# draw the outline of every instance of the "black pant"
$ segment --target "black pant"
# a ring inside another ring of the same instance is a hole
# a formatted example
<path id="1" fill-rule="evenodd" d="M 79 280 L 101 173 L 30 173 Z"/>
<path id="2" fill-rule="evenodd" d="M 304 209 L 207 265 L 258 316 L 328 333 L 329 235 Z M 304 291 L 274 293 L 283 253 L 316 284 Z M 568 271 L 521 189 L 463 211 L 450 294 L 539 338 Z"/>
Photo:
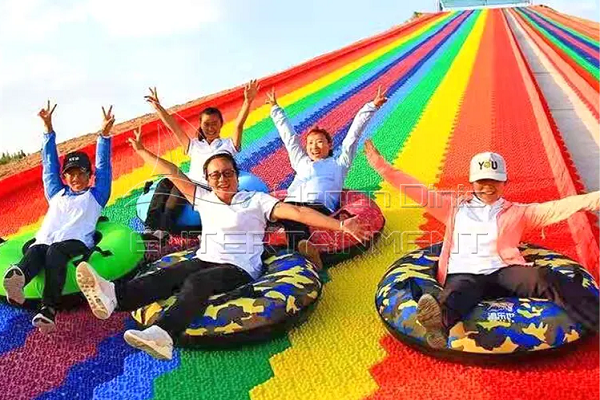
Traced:
<path id="1" fill-rule="evenodd" d="M 42 300 L 42 304 L 51 307 L 56 307 L 62 293 L 66 279 L 67 265 L 71 259 L 77 256 L 86 254 L 89 250 L 87 246 L 82 242 L 78 240 L 66 240 L 66 241 L 54 243 L 50 245 L 40 244 L 30 246 L 21 260 L 18 265 L 24 274 L 26 284 L 30 282 L 41 270 L 45 270 L 45 282 Z"/>
<path id="2" fill-rule="evenodd" d="M 164 178 L 158 184 L 149 206 L 145 223 L 146 227 L 155 230 L 162 230 L 171 233 L 180 233 L 182 228 L 177 226 L 177 221 L 185 206 L 191 206 L 185 196 L 174 184 L 170 179 Z M 190 230 L 199 230 L 201 227 L 190 227 Z"/>
<path id="3" fill-rule="evenodd" d="M 287 240 L 289 249 L 296 250 L 300 241 L 310 239 L 310 230 L 308 226 L 299 222 L 287 220 L 282 220 L 281 222 L 286 232 Z M 308 207 L 325 215 L 329 216 L 331 212 L 328 208 L 321 204 L 317 203 L 285 202 L 288 204 L 299 206 Z"/>
<path id="4" fill-rule="evenodd" d="M 174 265 L 120 284 L 115 287 L 118 306 L 122 311 L 131 311 L 159 300 L 166 299 L 174 294 L 176 295 L 176 301 L 156 323 L 173 337 L 184 331 L 196 316 L 201 315 L 207 306 L 209 297 L 216 294 L 227 292 L 252 281 L 251 276 L 240 268 L 230 264 L 220 264 L 201 261 L 196 259 L 178 263 Z"/>
<path id="5" fill-rule="evenodd" d="M 561 273 L 546 267 L 507 266 L 489 275 L 471 274 L 449 274 L 445 285 L 438 299 L 441 306 L 444 325 L 448 329 L 461 320 L 483 299 L 513 296 L 526 298 L 531 297 L 549 299 L 564 309 L 574 321 L 582 324 L 586 329 L 598 331 L 599 319 L 599 307 L 598 298 L 578 283 Z"/>

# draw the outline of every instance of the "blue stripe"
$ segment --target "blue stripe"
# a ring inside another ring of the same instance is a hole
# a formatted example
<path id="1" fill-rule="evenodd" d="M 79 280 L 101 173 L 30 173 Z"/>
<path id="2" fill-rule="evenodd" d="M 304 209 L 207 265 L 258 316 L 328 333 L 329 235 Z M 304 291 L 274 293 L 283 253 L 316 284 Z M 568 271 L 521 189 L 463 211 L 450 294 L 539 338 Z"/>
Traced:
<path id="1" fill-rule="evenodd" d="M 540 18 L 532 14 L 528 11 L 520 11 L 524 14 L 531 18 L 535 22 L 539 29 L 544 31 L 559 41 L 574 52 L 579 55 L 583 58 L 598 69 L 600 62 L 598 58 L 595 58 L 581 49 L 577 47 L 570 43 L 565 39 L 552 32 L 547 28 L 542 25 L 543 21 L 540 21 Z"/>
<path id="2" fill-rule="evenodd" d="M 29 334 L 34 328 L 31 323 L 32 316 L 29 312 L 25 312 L 13 316 L 5 331 L 0 332 L 0 355 L 1 355 L 23 346 Z M 3 313 L 0 311 L 0 318 L 2 318 Z"/>
<path id="3" fill-rule="evenodd" d="M 19 316 L 26 314 L 29 315 L 27 311 L 21 308 L 15 307 L 8 304 L 4 304 L 0 303 L 0 332 L 4 332 L 6 330 L 12 330 L 12 321 Z"/>
<path id="4" fill-rule="evenodd" d="M 49 400 L 52 399 L 76 399 L 91 398 L 96 386 L 113 379 L 123 373 L 123 366 L 125 358 L 138 351 L 131 347 L 123 340 L 122 333 L 118 333 L 103 340 L 98 344 L 97 351 L 93 357 L 86 360 L 71 367 L 65 379 L 60 386 L 37 397 L 37 399 Z M 133 328 L 133 323 L 129 321 L 130 328 Z"/>
<path id="5" fill-rule="evenodd" d="M 123 369 L 123 374 L 111 380 L 96 387 L 93 392 L 93 399 L 112 400 L 143 400 L 153 398 L 153 388 L 155 379 L 176 369 L 180 366 L 180 356 L 177 349 L 173 355 L 173 359 L 169 361 L 157 360 L 142 351 L 136 351 L 124 360 Z"/>
<path id="6" fill-rule="evenodd" d="M 571 37 L 581 43 L 591 48 L 592 51 L 598 52 L 600 51 L 600 47 L 594 43 L 587 39 L 581 37 L 574 34 L 568 30 L 560 26 L 549 18 L 535 11 L 535 15 L 536 15 L 547 23 L 563 32 L 567 35 Z"/>
<path id="7" fill-rule="evenodd" d="M 470 14 L 445 37 L 426 55 L 412 68 L 406 74 L 400 78 L 388 89 L 387 93 L 389 100 L 375 115 L 368 125 L 363 135 L 359 140 L 359 149 L 374 133 L 376 128 L 388 117 L 389 113 L 401 103 L 418 83 L 429 73 L 435 64 L 453 42 L 449 38 L 454 37 L 457 32 L 466 29 L 466 23 L 469 19 L 474 17 L 473 11 L 468 13 Z M 340 146 L 343 138 L 340 133 L 348 130 L 352 122 L 350 122 L 334 134 L 334 141 L 337 145 L 334 151 L 334 155 L 340 152 L 339 144 Z M 292 172 L 277 185 L 277 189 L 283 189 L 289 187 L 296 173 Z"/>
<path id="8" fill-rule="evenodd" d="M 297 131 L 300 132 L 308 128 L 313 124 L 311 121 L 316 121 L 326 115 L 346 100 L 358 92 L 392 68 L 398 63 L 404 60 L 437 35 L 442 30 L 458 18 L 460 18 L 460 13 L 457 16 L 438 28 L 420 41 L 415 43 L 413 47 L 400 54 L 383 65 L 378 69 L 372 71 L 365 75 L 365 80 L 359 81 L 324 98 L 305 110 L 290 118 L 290 122 L 294 125 Z M 249 146 L 245 147 L 243 151 L 236 156 L 236 160 L 242 170 L 249 170 L 256 164 L 283 146 L 278 134 L 274 127 L 258 141 Z"/>

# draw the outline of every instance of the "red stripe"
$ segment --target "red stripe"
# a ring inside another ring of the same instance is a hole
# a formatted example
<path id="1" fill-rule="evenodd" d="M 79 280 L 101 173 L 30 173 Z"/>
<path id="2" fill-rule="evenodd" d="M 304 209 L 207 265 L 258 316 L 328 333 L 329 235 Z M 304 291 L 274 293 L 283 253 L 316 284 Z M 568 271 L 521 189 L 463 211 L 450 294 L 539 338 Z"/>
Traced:
<path id="1" fill-rule="evenodd" d="M 566 15 L 561 14 L 547 8 L 543 7 L 535 6 L 533 9 L 548 17 L 553 19 L 558 22 L 587 36 L 597 41 L 600 40 L 599 25 L 590 21 L 586 24 L 581 21 L 576 21 Z"/>
<path id="2" fill-rule="evenodd" d="M 442 171 L 438 177 L 439 181 L 436 186 L 440 189 L 449 189 L 456 190 L 461 185 L 466 188 L 470 187 L 468 180 L 469 166 L 472 155 L 492 149 L 493 136 L 502 134 L 493 130 L 492 126 L 494 118 L 494 80 L 498 72 L 496 55 L 493 50 L 495 45 L 495 12 L 491 12 L 487 20 L 469 82 L 465 92 L 459 113 L 456 118 L 457 124 L 449 140 Z M 426 221 L 420 228 L 425 234 L 422 239 L 436 241 L 444 239 L 445 225 L 426 213 Z"/>
<path id="3" fill-rule="evenodd" d="M 521 76 L 516 60 L 517 54 L 513 53 L 509 40 L 509 32 L 507 27 L 500 19 L 502 15 L 495 13 L 495 39 L 494 47 L 497 59 L 502 59 L 502 65 L 493 76 L 494 80 L 494 93 L 496 102 L 494 117 L 492 150 L 502 154 L 507 162 L 509 179 L 506 189 L 506 197 L 512 201 L 526 203 L 550 201 L 561 197 L 543 144 L 540 138 L 541 134 L 527 92 L 524 82 L 525 77 Z M 545 229 L 546 240 L 542 240 L 541 230 L 525 234 L 524 240 L 530 242 L 544 245 L 577 259 L 575 244 L 567 222 L 566 221 Z"/>
<path id="4" fill-rule="evenodd" d="M 454 133 L 450 140 L 442 174 L 437 187 L 455 189 L 458 184 L 468 185 L 469 162 L 472 155 L 478 152 L 489 150 L 500 152 L 507 160 L 509 179 L 507 186 L 507 198 L 525 201 L 535 201 L 548 196 L 534 189 L 536 174 L 544 190 L 556 191 L 547 160 L 538 154 L 546 154 L 540 143 L 531 106 L 527 104 L 526 91 L 508 40 L 508 33 L 501 19 L 500 11 L 490 11 L 471 78 L 467 88 Z M 447 362 L 426 356 L 408 347 L 387 334 L 380 342 L 387 354 L 386 358 L 369 370 L 380 388 L 369 399 L 406 399 L 411 398 L 460 400 L 470 398 L 489 400 L 500 398 L 525 398 L 533 400 L 579 399 L 584 391 L 592 398 L 598 397 L 598 345 L 595 340 L 589 342 L 579 351 L 545 362 L 511 364 L 510 368 L 488 369 Z M 442 229 L 438 222 L 428 217 L 424 229 Z M 527 183 L 523 186 L 516 185 L 522 179 Z M 572 387 L 580 388 L 573 392 Z"/>
<path id="5" fill-rule="evenodd" d="M 334 71 L 396 40 L 401 37 L 417 30 L 427 23 L 441 18 L 446 14 L 432 14 L 416 20 L 373 37 L 356 43 L 340 50 L 318 57 L 291 69 L 260 80 L 264 92 L 277 84 L 278 94 L 283 95 L 306 85 L 319 77 Z M 20 227 L 36 222 L 47 210 L 47 203 L 44 197 L 41 179 L 41 165 L 6 178 L 0 181 L 0 208 L 4 222 L 0 227 L 0 236 L 14 234 Z M 226 119 L 233 119 L 242 101 L 242 90 L 237 88 L 207 97 L 201 103 L 182 110 L 177 114 L 191 121 L 197 119 L 199 112 L 209 105 L 220 108 Z M 113 180 L 144 165 L 139 157 L 133 153 L 125 141 L 133 135 L 130 130 L 113 137 Z M 159 121 L 155 121 L 143 125 L 144 143 L 152 150 L 162 152 L 176 148 L 176 144 Z M 81 149 L 91 155 L 96 151 L 93 144 Z"/>
<path id="6" fill-rule="evenodd" d="M 523 21 L 534 30 L 544 42 L 550 46 L 558 55 L 574 69 L 575 69 L 580 76 L 585 79 L 588 84 L 594 88 L 597 92 L 600 90 L 599 86 L 599 82 L 593 75 L 574 60 L 571 56 L 561 49 L 548 38 L 544 35 L 540 33 L 538 29 L 528 20 Z"/>
<path id="7" fill-rule="evenodd" d="M 0 359 L 0 370 L 14 372 L 4 378 L 9 380 L 9 384 L 3 387 L 9 387 L 13 395 L 18 395 L 22 398 L 31 399 L 58 386 L 63 382 L 72 366 L 92 356 L 97 352 L 99 343 L 107 337 L 122 332 L 125 327 L 124 321 L 128 314 L 122 312 L 106 321 L 97 321 L 86 306 L 86 309 L 70 312 L 64 312 L 69 316 L 63 316 L 59 313 L 57 317 L 57 331 L 49 336 L 33 330 L 28 336 L 23 346 L 3 355 Z"/>
<path id="8" fill-rule="evenodd" d="M 524 63 L 527 75 L 525 79 L 530 80 L 535 88 L 538 97 L 552 132 L 552 137 L 557 145 L 557 156 L 550 154 L 549 157 L 558 157 L 548 161 L 557 166 L 563 166 L 565 170 L 560 172 L 560 180 L 554 180 L 557 187 L 558 197 L 562 197 L 567 193 L 571 195 L 585 193 L 585 188 L 581 179 L 578 173 L 551 113 L 548 105 L 529 65 Z M 574 247 L 572 250 L 576 256 L 572 258 L 580 261 L 593 274 L 595 279 L 598 279 L 598 238 L 597 219 L 595 215 L 591 213 L 587 213 L 588 217 L 585 223 L 574 231 L 565 220 L 565 223 L 569 231 L 569 236 L 573 238 Z M 517 45 L 518 56 L 522 59 L 526 60 L 522 50 L 518 45 L 515 35 L 510 31 L 513 40 Z M 508 24 L 505 18 L 504 21 L 506 30 L 509 31 Z M 575 193 L 571 193 L 574 189 Z M 561 243 L 566 244 L 562 240 Z"/>
<path id="9" fill-rule="evenodd" d="M 380 77 L 359 92 L 336 107 L 315 123 L 332 133 L 341 134 L 347 133 L 338 131 L 348 124 L 363 105 L 373 99 L 379 85 L 385 88 L 390 86 L 414 66 L 458 25 L 467 17 L 465 13 L 435 35 L 427 44 L 421 46 L 412 54 L 397 64 Z M 293 171 L 285 148 L 282 144 L 268 159 L 264 159 L 252 169 L 253 173 L 265 178 L 266 182 L 273 186 L 288 177 Z M 303 140 L 307 132 L 302 132 Z M 278 168 L 273 168 L 274 164 Z"/>
<path id="10" fill-rule="evenodd" d="M 381 340 L 381 345 L 388 355 L 386 361 L 372 367 L 370 371 L 376 382 L 380 386 L 379 390 L 367 398 L 371 400 L 421 399 L 462 400 L 474 399 L 479 400 L 514 399 L 541 400 L 569 400 L 598 399 L 598 363 L 599 351 L 598 340 L 590 340 L 583 344 L 577 350 L 554 357 L 530 359 L 526 358 L 501 365 L 491 364 L 477 366 L 445 361 L 421 354 L 388 335 Z"/>
<path id="11" fill-rule="evenodd" d="M 598 95 L 580 75 L 556 53 L 544 42 L 540 38 L 529 25 L 525 23 L 521 15 L 512 10 L 505 10 L 513 16 L 517 22 L 527 33 L 529 37 L 552 64 L 560 73 L 568 84 L 591 112 L 596 119 L 600 119 L 600 104 Z"/>

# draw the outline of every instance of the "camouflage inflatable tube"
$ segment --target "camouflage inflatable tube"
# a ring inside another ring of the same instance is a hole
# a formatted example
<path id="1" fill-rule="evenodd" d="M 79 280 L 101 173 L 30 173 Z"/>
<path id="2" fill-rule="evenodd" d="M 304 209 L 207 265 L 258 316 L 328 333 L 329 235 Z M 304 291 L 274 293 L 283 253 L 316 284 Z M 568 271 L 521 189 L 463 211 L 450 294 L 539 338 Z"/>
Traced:
<path id="1" fill-rule="evenodd" d="M 296 253 L 280 252 L 265 260 L 265 274 L 255 281 L 228 293 L 212 296 L 203 315 L 195 319 L 185 332 L 176 339 L 176 344 L 181 347 L 226 347 L 242 343 L 262 341 L 283 333 L 304 320 L 320 296 L 322 283 L 312 264 Z M 154 303 L 134 311 L 132 315 L 136 322 L 143 327 L 149 326 L 175 302 L 175 296 L 165 300 Z M 148 271 L 153 271 L 158 268 L 166 268 L 180 261 L 195 258 L 194 249 L 166 256 L 151 265 Z"/>
<path id="2" fill-rule="evenodd" d="M 548 351 L 579 340 L 586 334 L 582 326 L 573 322 L 564 310 L 549 300 L 528 298 L 499 298 L 479 303 L 465 320 L 456 324 L 449 332 L 447 349 L 433 349 L 428 346 L 425 339 L 425 329 L 416 321 L 416 311 L 417 301 L 423 293 L 429 293 L 437 297 L 442 289 L 435 278 L 441 243 L 408 253 L 394 263 L 388 270 L 379 284 L 375 300 L 377 311 L 388 330 L 397 338 L 405 343 L 429 354 L 447 358 L 461 359 L 466 356 L 472 360 L 514 356 Z M 554 269 L 570 277 L 598 296 L 598 286 L 591 275 L 581 266 L 572 260 L 558 253 L 532 245 L 522 245 L 520 249 L 527 262 L 532 262 L 536 265 Z"/>

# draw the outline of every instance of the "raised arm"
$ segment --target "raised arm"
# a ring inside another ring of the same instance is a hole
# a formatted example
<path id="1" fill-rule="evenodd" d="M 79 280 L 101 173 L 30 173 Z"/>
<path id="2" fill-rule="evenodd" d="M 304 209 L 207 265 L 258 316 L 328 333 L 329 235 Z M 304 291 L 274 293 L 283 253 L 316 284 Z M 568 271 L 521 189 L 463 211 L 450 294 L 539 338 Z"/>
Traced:
<path id="1" fill-rule="evenodd" d="M 568 218 L 577 212 L 582 211 L 598 211 L 600 208 L 600 191 L 580 195 L 571 196 L 558 200 L 541 203 L 526 205 L 525 217 L 527 218 L 527 225 L 528 229 L 533 229 L 557 223 Z"/>
<path id="2" fill-rule="evenodd" d="M 369 232 L 358 221 L 358 217 L 353 217 L 343 221 L 338 220 L 320 213 L 310 208 L 306 207 L 292 205 L 288 203 L 279 202 L 273 210 L 271 216 L 273 220 L 281 219 L 295 221 L 317 228 L 338 231 L 342 231 L 351 235 L 361 242 L 364 242 L 369 236 Z"/>
<path id="3" fill-rule="evenodd" d="M 48 200 L 65 187 L 61 179 L 60 172 L 60 167 L 56 143 L 56 135 L 53 129 L 52 120 L 52 115 L 57 105 L 52 106 L 49 99 L 46 109 L 42 109 L 38 112 L 38 116 L 42 119 L 45 127 L 42 150 L 42 176 L 45 196 Z"/>
<path id="4" fill-rule="evenodd" d="M 374 114 L 376 110 L 380 108 L 387 100 L 381 86 L 379 86 L 377 93 L 373 101 L 366 104 L 362 107 L 356 115 L 347 134 L 342 143 L 341 152 L 337 159 L 338 163 L 348 169 L 349 169 L 357 151 L 359 140 L 367 124 Z"/>
<path id="5" fill-rule="evenodd" d="M 452 194 L 429 190 L 426 185 L 415 178 L 390 165 L 380 153 L 376 149 L 371 140 L 365 142 L 364 149 L 367 159 L 370 164 L 382 177 L 386 181 L 398 189 L 404 194 L 425 207 L 430 214 L 439 221 L 445 224 L 450 216 L 454 203 Z M 422 204 L 424 200 L 427 204 Z"/>
<path id="6" fill-rule="evenodd" d="M 134 138 L 128 138 L 128 141 L 134 150 L 144 161 L 147 166 L 151 166 L 159 174 L 166 175 L 183 194 L 188 201 L 192 204 L 194 204 L 195 196 L 195 191 L 196 185 L 174 164 L 159 157 L 146 149 L 141 142 L 141 128 L 134 131 Z"/>
<path id="7" fill-rule="evenodd" d="M 173 132 L 178 142 L 184 147 L 184 151 L 187 152 L 189 147 L 190 142 L 190 138 L 185 132 L 179 123 L 175 119 L 172 115 L 170 115 L 164 107 L 160 103 L 157 93 L 156 87 L 150 89 L 150 95 L 145 96 L 146 101 L 152 105 L 161 120 L 170 131 Z"/>
<path id="8" fill-rule="evenodd" d="M 112 104 L 107 111 L 102 106 L 103 118 L 103 124 L 97 140 L 96 149 L 95 178 L 95 184 L 92 189 L 92 193 L 97 202 L 103 207 L 107 204 L 111 194 L 112 176 L 111 151 L 111 130 L 115 121 L 115 117 L 112 113 Z"/>
<path id="9" fill-rule="evenodd" d="M 238 152 L 241 150 L 242 142 L 242 138 L 244 125 L 247 119 L 252 103 L 256 97 L 257 94 L 260 87 L 256 80 L 252 80 L 244 86 L 244 101 L 236 119 L 234 132 L 232 138 L 234 145 Z"/>
<path id="10" fill-rule="evenodd" d="M 291 125 L 283 109 L 278 105 L 274 88 L 267 94 L 267 104 L 272 104 L 271 117 L 287 150 L 291 165 L 295 171 L 302 162 L 311 161 L 302 147 L 299 134 L 298 136 Z"/>

